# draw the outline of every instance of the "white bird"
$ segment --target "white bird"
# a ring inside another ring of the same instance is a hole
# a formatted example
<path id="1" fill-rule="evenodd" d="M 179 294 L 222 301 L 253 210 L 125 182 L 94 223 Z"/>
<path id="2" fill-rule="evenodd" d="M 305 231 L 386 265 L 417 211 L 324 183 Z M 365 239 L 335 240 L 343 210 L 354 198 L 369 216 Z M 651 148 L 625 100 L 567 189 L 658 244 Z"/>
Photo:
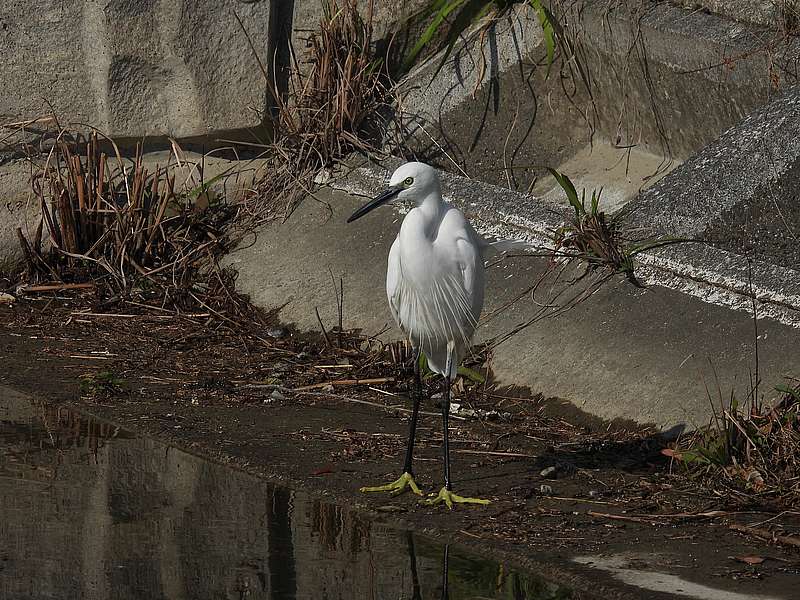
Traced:
<path id="1" fill-rule="evenodd" d="M 415 380 L 412 417 L 403 473 L 399 479 L 387 485 L 361 488 L 362 493 L 388 491 L 398 495 L 408 487 L 418 495 L 422 494 L 414 480 L 412 468 L 412 457 L 418 413 L 422 394 L 419 360 L 420 353 L 425 355 L 430 370 L 443 376 L 445 383 L 442 407 L 444 447 L 444 488 L 428 502 L 432 504 L 443 502 L 451 509 L 454 502 L 488 504 L 488 500 L 458 496 L 453 491 L 450 477 L 448 420 L 450 404 L 450 384 L 456 377 L 458 366 L 468 349 L 483 306 L 485 277 L 482 249 L 487 245 L 469 223 L 461 211 L 443 200 L 438 174 L 431 166 L 417 162 L 409 162 L 399 167 L 391 176 L 389 188 L 352 214 L 347 222 L 352 222 L 378 207 L 395 199 L 413 201 L 415 206 L 406 216 L 389 253 L 386 287 L 390 308 L 394 318 L 414 348 Z"/>

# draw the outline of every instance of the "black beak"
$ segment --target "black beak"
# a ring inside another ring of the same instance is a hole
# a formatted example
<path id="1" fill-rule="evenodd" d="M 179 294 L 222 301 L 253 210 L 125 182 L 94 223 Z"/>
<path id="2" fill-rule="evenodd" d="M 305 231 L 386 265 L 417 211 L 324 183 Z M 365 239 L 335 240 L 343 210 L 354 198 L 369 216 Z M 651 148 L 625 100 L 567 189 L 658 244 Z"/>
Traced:
<path id="1" fill-rule="evenodd" d="M 347 219 L 347 223 L 350 223 L 358 219 L 374 209 L 388 202 L 400 193 L 403 188 L 397 187 L 390 187 L 358 209 Z"/>

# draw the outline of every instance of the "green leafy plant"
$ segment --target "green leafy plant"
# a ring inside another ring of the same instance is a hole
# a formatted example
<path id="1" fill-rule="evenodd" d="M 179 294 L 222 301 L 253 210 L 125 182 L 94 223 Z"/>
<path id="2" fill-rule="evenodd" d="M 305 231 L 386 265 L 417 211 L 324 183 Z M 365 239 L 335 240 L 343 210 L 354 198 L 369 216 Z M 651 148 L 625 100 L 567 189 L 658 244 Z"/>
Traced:
<path id="1" fill-rule="evenodd" d="M 634 260 L 637 255 L 645 251 L 666 245 L 686 241 L 678 238 L 670 238 L 632 244 L 623 237 L 620 216 L 610 216 L 600 209 L 600 201 L 602 189 L 592 191 L 588 202 L 585 188 L 579 195 L 572 181 L 563 174 L 550 167 L 549 171 L 565 193 L 568 201 L 573 210 L 573 216 L 554 233 L 555 255 L 576 257 L 586 261 L 592 270 L 603 268 L 613 274 L 618 273 L 624 274 L 634 285 L 641 286 L 634 273 Z"/>
<path id="2" fill-rule="evenodd" d="M 562 32 L 550 10 L 539 0 L 433 0 L 417 17 L 424 19 L 433 17 L 404 61 L 403 70 L 408 71 L 413 65 L 424 48 L 440 35 L 442 28 L 447 27 L 442 45 L 445 50 L 434 75 L 438 74 L 452 52 L 460 36 L 468 29 L 490 15 L 495 19 L 504 14 L 514 5 L 523 1 L 534 9 L 542 28 L 547 56 L 548 74 L 554 61 L 557 38 Z"/>

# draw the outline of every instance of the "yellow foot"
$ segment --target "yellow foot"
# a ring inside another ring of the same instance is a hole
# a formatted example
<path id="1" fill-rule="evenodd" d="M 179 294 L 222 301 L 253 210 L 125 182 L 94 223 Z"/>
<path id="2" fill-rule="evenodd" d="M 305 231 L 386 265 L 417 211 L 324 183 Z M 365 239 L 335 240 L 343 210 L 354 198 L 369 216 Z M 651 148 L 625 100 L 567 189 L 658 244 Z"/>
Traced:
<path id="1" fill-rule="evenodd" d="M 391 483 L 384 485 L 372 487 L 361 487 L 360 491 L 365 493 L 376 492 L 391 492 L 391 495 L 395 496 L 404 492 L 408 486 L 413 493 L 421 496 L 423 493 L 417 485 L 412 475 L 405 471 L 397 480 Z"/>
<path id="2" fill-rule="evenodd" d="M 491 501 L 485 499 L 464 497 L 458 495 L 443 487 L 437 495 L 431 494 L 431 498 L 425 500 L 425 504 L 432 505 L 436 505 L 444 502 L 450 510 L 452 508 L 454 503 L 476 504 L 487 505 L 491 503 Z"/>

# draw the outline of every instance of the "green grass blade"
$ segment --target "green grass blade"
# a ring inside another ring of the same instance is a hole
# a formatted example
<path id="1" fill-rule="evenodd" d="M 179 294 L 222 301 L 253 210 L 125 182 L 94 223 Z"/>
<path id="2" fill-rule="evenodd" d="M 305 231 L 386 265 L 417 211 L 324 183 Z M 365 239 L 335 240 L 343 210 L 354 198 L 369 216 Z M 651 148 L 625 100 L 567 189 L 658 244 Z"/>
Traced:
<path id="1" fill-rule="evenodd" d="M 453 23 L 449 28 L 446 40 L 445 51 L 433 75 L 432 80 L 436 78 L 447 61 L 459 40 L 462 33 L 481 18 L 487 14 L 495 3 L 484 0 L 467 0 L 466 4 L 459 12 L 456 16 Z"/>
<path id="2" fill-rule="evenodd" d="M 443 23 L 449 15 L 467 0 L 446 0 L 446 1 L 436 3 L 439 7 L 433 20 L 425 30 L 420 38 L 410 52 L 403 65 L 403 71 L 408 71 L 424 47 L 432 40 Z"/>
<path id="3" fill-rule="evenodd" d="M 574 185 L 568 177 L 549 167 L 548 170 L 553 176 L 564 191 L 570 204 L 575 210 L 576 216 L 580 216 L 585 210 Z"/>
<path id="4" fill-rule="evenodd" d="M 530 0 L 532 7 L 536 10 L 538 19 L 542 28 L 547 55 L 547 65 L 546 78 L 549 77 L 550 71 L 554 60 L 556 43 L 555 36 L 555 32 L 553 24 L 555 19 L 548 9 L 542 4 L 541 0 Z"/>
<path id="5" fill-rule="evenodd" d="M 468 379 L 474 383 L 482 384 L 486 381 L 485 377 L 478 372 L 472 369 L 463 366 L 459 366 L 457 370 L 458 375 L 460 375 L 465 378 Z"/>
<path id="6" fill-rule="evenodd" d="M 791 396 L 795 401 L 800 402 L 800 391 L 785 384 L 780 384 L 775 387 L 776 391 L 780 392 L 787 395 Z"/>
<path id="7" fill-rule="evenodd" d="M 192 189 L 187 192 L 187 196 L 191 199 L 196 199 L 203 193 L 209 189 L 213 185 L 224 177 L 227 173 L 221 173 L 216 176 Z"/>

